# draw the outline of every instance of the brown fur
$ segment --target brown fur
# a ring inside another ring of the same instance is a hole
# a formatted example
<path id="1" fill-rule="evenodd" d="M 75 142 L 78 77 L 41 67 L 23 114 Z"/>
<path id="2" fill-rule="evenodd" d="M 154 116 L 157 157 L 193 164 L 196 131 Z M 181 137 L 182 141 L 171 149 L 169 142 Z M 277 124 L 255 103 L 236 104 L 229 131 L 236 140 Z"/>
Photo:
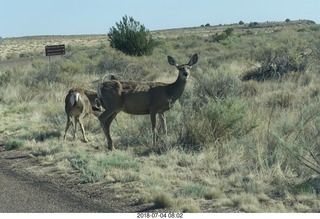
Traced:
<path id="1" fill-rule="evenodd" d="M 99 116 L 102 108 L 101 107 L 100 101 L 98 101 L 97 97 L 97 93 L 93 91 L 85 90 L 81 88 L 72 88 L 74 89 L 70 89 L 66 97 L 65 98 L 65 111 L 67 115 L 67 122 L 65 130 L 64 139 L 66 139 L 66 134 L 68 129 L 71 124 L 73 124 L 74 128 L 74 139 L 76 139 L 76 130 L 77 122 L 79 122 L 83 136 L 85 142 L 89 142 L 85 135 L 85 129 L 84 131 L 83 121 L 82 121 L 84 117 L 93 114 L 96 116 Z M 74 119 L 74 124 L 72 121 L 72 116 Z"/>
<path id="2" fill-rule="evenodd" d="M 102 83 L 99 87 L 97 93 L 102 105 L 106 110 L 99 118 L 108 142 L 108 146 L 110 150 L 114 149 L 113 143 L 110 134 L 110 125 L 118 113 L 122 111 L 134 115 L 143 115 L 150 114 L 153 136 L 153 144 L 155 147 L 156 141 L 156 114 L 159 114 L 162 127 L 165 134 L 167 132 L 164 112 L 170 109 L 173 104 L 183 93 L 190 73 L 191 66 L 197 63 L 198 59 L 198 55 L 194 53 L 188 64 L 178 65 L 172 57 L 168 56 L 168 60 L 169 64 L 174 66 L 179 70 L 179 75 L 174 83 L 170 84 L 155 82 L 147 82 L 145 83 L 133 81 L 123 81 L 113 80 Z"/>

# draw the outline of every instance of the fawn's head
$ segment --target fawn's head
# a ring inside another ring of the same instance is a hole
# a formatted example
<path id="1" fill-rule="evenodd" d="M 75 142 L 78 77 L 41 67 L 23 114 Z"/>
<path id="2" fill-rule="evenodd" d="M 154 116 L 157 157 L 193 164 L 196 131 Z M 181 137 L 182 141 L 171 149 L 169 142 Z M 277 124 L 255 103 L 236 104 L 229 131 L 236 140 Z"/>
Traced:
<path id="1" fill-rule="evenodd" d="M 168 58 L 168 62 L 169 64 L 174 66 L 178 69 L 179 73 L 179 77 L 183 80 L 185 81 L 189 78 L 190 74 L 190 70 L 194 64 L 196 64 L 198 60 L 198 54 L 194 54 L 191 58 L 188 64 L 184 64 L 180 65 L 176 63 L 175 59 L 170 56 L 166 57 Z"/>

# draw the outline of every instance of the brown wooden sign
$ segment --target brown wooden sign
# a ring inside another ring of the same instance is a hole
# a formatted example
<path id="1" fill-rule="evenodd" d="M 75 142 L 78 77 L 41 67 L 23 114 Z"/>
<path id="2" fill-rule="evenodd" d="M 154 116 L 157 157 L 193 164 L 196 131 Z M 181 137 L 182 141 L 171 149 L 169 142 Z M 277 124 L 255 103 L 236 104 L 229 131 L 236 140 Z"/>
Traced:
<path id="1" fill-rule="evenodd" d="M 65 53 L 65 46 L 64 44 L 62 45 L 53 45 L 45 46 L 45 50 L 46 56 L 60 55 L 64 55 Z"/>

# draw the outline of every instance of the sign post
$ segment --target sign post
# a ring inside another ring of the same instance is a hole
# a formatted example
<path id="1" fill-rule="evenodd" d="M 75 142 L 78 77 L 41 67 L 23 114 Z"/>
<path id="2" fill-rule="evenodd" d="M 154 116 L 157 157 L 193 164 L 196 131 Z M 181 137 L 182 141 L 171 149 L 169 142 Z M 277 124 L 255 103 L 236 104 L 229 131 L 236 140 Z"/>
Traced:
<path id="1" fill-rule="evenodd" d="M 51 45 L 45 46 L 45 52 L 46 56 L 49 56 L 49 60 L 50 60 L 50 56 L 57 55 L 61 55 L 61 56 L 65 54 L 65 45 L 63 44 L 59 45 Z"/>

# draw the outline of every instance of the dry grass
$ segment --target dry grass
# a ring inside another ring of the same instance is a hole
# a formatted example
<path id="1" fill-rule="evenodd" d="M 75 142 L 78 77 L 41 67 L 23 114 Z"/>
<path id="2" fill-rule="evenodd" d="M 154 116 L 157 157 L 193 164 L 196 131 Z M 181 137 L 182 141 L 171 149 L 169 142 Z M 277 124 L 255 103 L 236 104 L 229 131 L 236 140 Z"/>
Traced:
<path id="1" fill-rule="evenodd" d="M 28 170 L 40 175 L 56 175 L 74 180 L 87 186 L 97 184 L 115 191 L 118 198 L 135 200 L 135 204 L 143 206 L 153 204 L 154 209 L 165 209 L 178 212 L 319 212 L 319 192 L 315 186 L 305 186 L 304 182 L 317 173 L 303 165 L 287 151 L 309 159 L 309 149 L 317 152 L 319 143 L 320 93 L 317 85 L 320 83 L 319 70 L 316 64 L 319 57 L 313 55 L 305 72 L 290 72 L 280 80 L 277 78 L 265 81 L 241 81 L 241 76 L 249 71 L 257 61 L 249 58 L 254 52 L 248 45 L 261 43 L 261 38 L 265 40 L 274 40 L 280 44 L 287 33 L 296 40 L 302 48 L 304 41 L 298 41 L 302 37 L 295 27 L 283 32 L 279 31 L 270 36 L 260 29 L 260 34 L 243 36 L 239 29 L 240 38 L 233 38 L 224 45 L 206 42 L 206 35 L 201 28 L 195 36 L 185 37 L 177 36 L 184 32 L 171 32 L 175 37 L 164 31 L 153 33 L 155 37 L 168 39 L 149 57 L 128 57 L 111 50 L 105 43 L 104 36 L 37 37 L 33 38 L 5 39 L 0 51 L 3 60 L 9 53 L 31 51 L 41 51 L 45 44 L 64 43 L 71 46 L 72 53 L 51 62 L 34 60 L 29 67 L 4 68 L 0 70 L 0 112 L 2 120 L 0 126 L 0 134 L 2 141 L 20 150 L 33 154 L 37 164 Z M 167 113 L 168 137 L 160 136 L 158 148 L 151 148 L 149 116 L 131 116 L 123 113 L 119 114 L 111 129 L 118 151 L 112 153 L 105 150 L 106 142 L 99 123 L 94 119 L 87 118 L 84 125 L 90 142 L 84 143 L 80 139 L 73 141 L 70 132 L 66 141 L 61 140 L 66 122 L 64 110 L 64 98 L 71 86 L 78 85 L 89 88 L 95 88 L 96 84 L 91 82 L 99 80 L 106 75 L 115 74 L 124 79 L 151 80 L 173 82 L 175 78 L 172 68 L 166 62 L 165 55 L 171 54 L 179 60 L 187 60 L 195 51 L 200 54 L 199 64 L 193 71 L 191 80 L 179 102 Z M 315 36 L 319 36 L 319 32 L 311 32 Z M 14 141 L 19 142 L 16 147 Z"/>

